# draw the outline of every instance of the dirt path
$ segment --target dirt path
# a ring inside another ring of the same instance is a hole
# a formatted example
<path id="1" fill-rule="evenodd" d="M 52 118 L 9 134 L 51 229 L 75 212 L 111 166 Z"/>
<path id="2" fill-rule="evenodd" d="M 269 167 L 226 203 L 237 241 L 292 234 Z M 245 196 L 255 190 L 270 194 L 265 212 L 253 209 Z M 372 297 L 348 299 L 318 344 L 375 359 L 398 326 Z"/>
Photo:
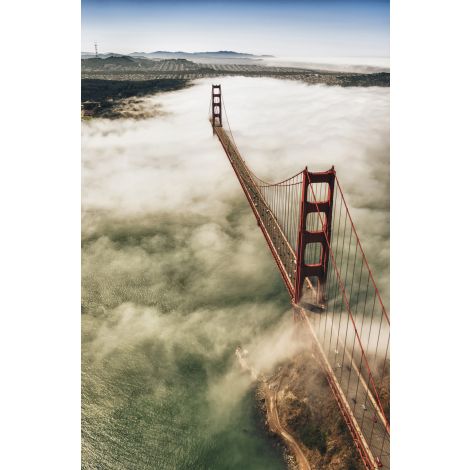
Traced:
<path id="1" fill-rule="evenodd" d="M 272 431 L 282 437 L 290 449 L 294 456 L 299 467 L 299 470 L 313 470 L 310 465 L 301 448 L 296 440 L 282 425 L 279 419 L 277 408 L 277 393 L 275 389 L 270 387 L 265 378 L 262 374 L 259 377 L 263 383 L 267 404 L 267 416 L 269 425 Z M 241 347 L 238 346 L 235 353 L 242 369 L 250 373 L 252 380 L 258 380 L 258 374 L 253 367 L 250 366 L 244 356 L 244 353 Z"/>
<path id="2" fill-rule="evenodd" d="M 280 422 L 277 410 L 277 392 L 269 387 L 267 383 L 264 381 L 267 401 L 267 408 L 268 422 L 271 428 L 271 430 L 281 436 L 289 447 L 294 455 L 300 470 L 312 470 L 307 459 L 299 445 L 293 436 L 287 432 Z"/>

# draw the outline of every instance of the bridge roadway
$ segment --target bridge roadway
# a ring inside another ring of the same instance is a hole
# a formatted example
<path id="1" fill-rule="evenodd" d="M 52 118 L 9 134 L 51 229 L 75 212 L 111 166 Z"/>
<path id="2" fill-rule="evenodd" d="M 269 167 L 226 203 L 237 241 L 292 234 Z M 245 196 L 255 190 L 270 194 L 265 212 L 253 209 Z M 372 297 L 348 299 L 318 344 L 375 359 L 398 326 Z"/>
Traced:
<path id="1" fill-rule="evenodd" d="M 280 271 L 285 284 L 292 298 L 294 295 L 294 290 L 296 263 L 296 256 L 286 237 L 280 227 L 275 217 L 255 183 L 249 170 L 235 145 L 222 127 L 213 127 L 214 131 L 217 135 L 238 178 L 257 220 Z"/>
<path id="2" fill-rule="evenodd" d="M 344 352 L 351 358 L 349 351 L 344 351 L 344 344 L 338 347 L 338 351 L 332 351 L 327 355 L 323 352 L 328 349 L 322 345 L 317 335 L 315 325 L 318 329 L 319 315 L 310 316 L 304 309 L 300 309 L 301 316 L 311 333 L 314 340 L 315 354 L 311 355 L 322 364 L 327 375 L 331 377 L 330 386 L 339 388 L 340 400 L 344 403 L 339 403 L 340 407 L 344 406 L 351 419 L 352 433 L 361 441 L 367 453 L 372 457 L 372 461 L 377 465 L 373 468 L 390 469 L 390 442 L 389 435 L 386 429 L 386 424 L 369 388 L 368 381 L 361 372 L 361 367 L 358 368 L 356 358 L 352 362 L 352 374 L 342 373 L 343 365 L 338 361 Z"/>
<path id="3" fill-rule="evenodd" d="M 314 339 L 318 357 L 324 368 L 336 399 L 361 454 L 364 459 L 374 464 L 369 464 L 367 468 L 381 468 L 386 470 L 390 468 L 390 447 L 389 437 L 382 414 L 369 389 L 368 380 L 363 375 L 362 368 L 357 366 L 357 356 L 351 361 L 353 374 L 342 374 L 343 365 L 338 362 L 338 358 L 347 355 L 351 359 L 350 352 L 344 348 L 340 351 L 330 351 L 327 356 L 323 351 L 328 350 L 320 342 L 310 319 L 310 314 L 301 308 L 301 315 L 308 325 Z M 223 128 L 215 126 L 214 131 L 217 135 L 238 178 L 280 271 L 285 284 L 292 297 L 294 296 L 294 289 L 296 262 L 295 254 L 287 239 L 280 228 L 274 215 L 254 182 L 252 175 L 231 138 L 227 134 Z M 313 314 L 313 323 L 318 327 L 320 315 Z"/>

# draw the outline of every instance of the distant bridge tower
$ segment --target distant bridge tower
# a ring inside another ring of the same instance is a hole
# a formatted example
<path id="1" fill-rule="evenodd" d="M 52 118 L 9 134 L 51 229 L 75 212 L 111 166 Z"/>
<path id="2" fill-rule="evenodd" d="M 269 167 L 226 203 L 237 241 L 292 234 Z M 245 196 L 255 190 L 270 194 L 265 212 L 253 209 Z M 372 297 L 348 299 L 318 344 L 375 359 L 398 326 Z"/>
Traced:
<path id="1" fill-rule="evenodd" d="M 94 43 L 95 53 L 95 58 L 98 58 L 98 46 L 97 42 Z"/>
<path id="2" fill-rule="evenodd" d="M 212 127 L 222 127 L 222 111 L 221 106 L 222 108 L 221 95 L 221 85 L 212 85 Z"/>

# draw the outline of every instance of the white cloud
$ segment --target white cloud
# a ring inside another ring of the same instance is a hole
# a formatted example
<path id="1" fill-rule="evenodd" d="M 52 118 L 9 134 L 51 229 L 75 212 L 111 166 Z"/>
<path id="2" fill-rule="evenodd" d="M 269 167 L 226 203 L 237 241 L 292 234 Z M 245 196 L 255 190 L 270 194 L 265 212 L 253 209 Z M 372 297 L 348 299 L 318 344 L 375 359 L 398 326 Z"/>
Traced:
<path id="1" fill-rule="evenodd" d="M 210 384 L 206 392 L 218 410 L 221 402 L 236 403 L 247 389 L 249 381 L 242 378 L 238 388 L 230 386 L 239 375 L 234 357 L 231 367 L 220 370 L 220 362 L 241 342 L 249 349 L 257 369 L 266 368 L 295 350 L 290 328 L 291 318 L 286 313 L 288 299 L 268 250 L 220 144 L 213 135 L 208 119 L 211 80 L 203 79 L 186 90 L 156 95 L 145 99 L 144 106 L 158 106 L 162 114 L 143 120 L 93 120 L 83 123 L 83 253 L 84 353 L 86 360 L 85 375 L 94 367 L 101 374 L 119 373 L 121 356 L 115 351 L 124 351 L 124 358 L 150 340 L 159 351 L 158 359 L 168 367 L 178 368 L 177 353 L 204 357 Z M 282 180 L 308 165 L 310 170 L 326 170 L 334 164 L 342 184 L 366 252 L 383 288 L 388 289 L 388 228 L 389 88 L 346 88 L 306 85 L 299 82 L 236 77 L 220 79 L 232 130 L 239 148 L 252 169 L 264 180 Z M 156 396 L 165 396 L 166 386 L 160 379 L 156 384 L 148 373 Z M 153 358 L 134 352 L 134 360 L 151 369 Z"/>

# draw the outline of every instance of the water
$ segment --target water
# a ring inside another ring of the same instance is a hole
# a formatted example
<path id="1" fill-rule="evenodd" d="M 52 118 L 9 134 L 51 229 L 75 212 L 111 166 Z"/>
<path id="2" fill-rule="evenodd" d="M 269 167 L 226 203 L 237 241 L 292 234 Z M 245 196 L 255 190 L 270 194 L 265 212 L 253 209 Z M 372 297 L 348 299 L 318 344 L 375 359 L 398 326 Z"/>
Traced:
<path id="1" fill-rule="evenodd" d="M 190 220 L 173 221 L 173 227 L 147 226 L 147 216 L 133 218 L 131 226 L 104 214 L 85 214 L 85 224 L 93 217 L 93 233 L 84 236 L 83 255 L 82 377 L 83 468 L 170 469 L 189 469 L 284 468 L 282 457 L 262 429 L 262 420 L 254 405 L 254 389 L 247 376 L 238 369 L 235 354 L 237 344 L 249 344 L 253 336 L 261 336 L 284 316 L 285 299 L 280 281 L 271 275 L 252 289 L 243 288 L 244 279 L 236 269 L 224 277 L 206 272 L 207 267 L 195 261 L 203 248 L 195 235 L 181 241 L 180 232 L 197 231 Z M 227 222 L 223 228 L 226 244 L 243 243 L 244 237 L 236 234 L 251 214 Z M 233 262 L 234 253 L 212 255 Z M 200 217 L 200 228 L 208 224 Z M 253 292 L 260 285 L 260 293 Z"/>
<path id="2" fill-rule="evenodd" d="M 253 384 L 237 365 L 234 349 L 241 343 L 262 363 L 257 368 L 274 364 L 290 347 L 289 337 L 283 336 L 290 324 L 289 300 L 268 250 L 219 143 L 214 139 L 206 117 L 211 81 L 202 80 L 190 89 L 147 98 L 145 107 L 161 106 L 162 114 L 139 121 L 94 121 L 83 124 L 82 323 L 82 468 L 87 469 L 285 469 L 283 457 L 265 433 L 255 405 Z M 310 160 L 318 169 L 331 166 L 330 159 L 345 174 L 344 183 L 366 252 L 372 252 L 372 266 L 388 272 L 388 90 L 351 90 L 308 87 L 298 83 L 266 79 L 229 78 L 221 81 L 233 114 L 231 121 L 240 149 L 267 178 L 294 174 Z M 358 177 L 364 184 L 355 186 Z"/>
<path id="3" fill-rule="evenodd" d="M 277 448 L 273 448 L 260 427 L 259 416 L 254 408 L 253 390 L 249 389 L 225 416 L 217 417 L 207 397 L 209 377 L 217 376 L 217 369 L 223 370 L 231 357 L 210 361 L 180 346 L 169 352 L 165 352 L 165 345 L 156 338 L 145 341 L 134 347 L 116 352 L 99 367 L 85 356 L 83 368 L 83 468 L 170 469 L 240 469 L 284 468 L 282 457 Z"/>

